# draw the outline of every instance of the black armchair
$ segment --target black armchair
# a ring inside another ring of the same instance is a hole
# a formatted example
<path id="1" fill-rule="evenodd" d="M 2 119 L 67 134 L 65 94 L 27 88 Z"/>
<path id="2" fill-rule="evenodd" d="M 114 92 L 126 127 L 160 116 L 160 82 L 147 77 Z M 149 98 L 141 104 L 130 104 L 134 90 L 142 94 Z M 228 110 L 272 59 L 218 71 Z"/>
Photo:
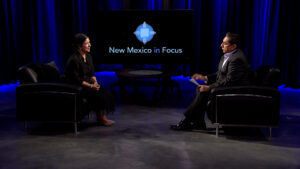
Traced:
<path id="1" fill-rule="evenodd" d="M 25 65 L 19 68 L 20 84 L 16 89 L 16 103 L 17 117 L 18 121 L 25 122 L 25 128 L 27 131 L 27 122 L 65 122 L 74 123 L 75 134 L 77 134 L 77 123 L 81 121 L 89 112 L 89 107 L 85 98 L 81 94 L 81 86 L 75 86 L 64 83 L 54 62 L 51 62 L 47 64 L 37 64 L 39 63 Z"/>
<path id="2" fill-rule="evenodd" d="M 209 108 L 210 113 L 208 113 L 209 117 L 216 126 L 216 135 L 218 138 L 219 130 L 219 126 L 258 127 L 269 127 L 270 131 L 270 137 L 272 134 L 272 127 L 279 127 L 280 101 L 280 93 L 277 88 L 280 82 L 280 70 L 278 69 L 267 66 L 263 66 L 265 67 L 260 67 L 257 71 L 253 73 L 252 80 L 252 85 L 246 86 L 239 86 L 223 88 L 216 88 L 211 91 L 211 99 L 210 103 Z"/>

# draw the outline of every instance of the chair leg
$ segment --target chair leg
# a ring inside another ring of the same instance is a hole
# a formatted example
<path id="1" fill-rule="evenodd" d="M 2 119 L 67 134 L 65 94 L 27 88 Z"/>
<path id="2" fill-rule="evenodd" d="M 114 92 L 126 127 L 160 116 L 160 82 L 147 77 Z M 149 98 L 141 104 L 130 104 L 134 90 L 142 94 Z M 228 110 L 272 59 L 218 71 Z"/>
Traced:
<path id="1" fill-rule="evenodd" d="M 26 121 L 25 120 L 24 125 L 25 133 L 28 134 L 28 122 Z"/>
<path id="2" fill-rule="evenodd" d="M 91 118 L 91 115 L 89 111 L 88 115 L 88 119 L 90 122 Z"/>
<path id="3" fill-rule="evenodd" d="M 77 128 L 77 122 L 74 122 L 74 133 L 76 137 L 78 133 Z"/>
<path id="4" fill-rule="evenodd" d="M 216 127 L 216 138 L 218 138 L 219 134 L 219 123 L 215 123 Z"/>

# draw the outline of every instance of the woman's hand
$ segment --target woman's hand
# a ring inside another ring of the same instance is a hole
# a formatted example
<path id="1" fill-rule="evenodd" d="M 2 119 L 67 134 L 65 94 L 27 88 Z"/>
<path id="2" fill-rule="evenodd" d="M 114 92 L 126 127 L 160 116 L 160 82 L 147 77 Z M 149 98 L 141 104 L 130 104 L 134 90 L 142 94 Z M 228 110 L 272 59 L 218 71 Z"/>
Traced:
<path id="1" fill-rule="evenodd" d="M 100 86 L 96 80 L 93 84 L 95 86 L 100 88 Z"/>
<path id="2" fill-rule="evenodd" d="M 99 90 L 100 89 L 100 85 L 99 85 L 95 76 L 93 76 L 92 75 L 91 80 L 93 83 L 91 84 L 95 87 L 91 87 L 95 90 Z"/>
<path id="3" fill-rule="evenodd" d="M 94 90 L 99 90 L 100 89 L 100 85 L 96 82 L 94 82 L 94 83 L 90 85 L 93 87 L 90 87 Z"/>

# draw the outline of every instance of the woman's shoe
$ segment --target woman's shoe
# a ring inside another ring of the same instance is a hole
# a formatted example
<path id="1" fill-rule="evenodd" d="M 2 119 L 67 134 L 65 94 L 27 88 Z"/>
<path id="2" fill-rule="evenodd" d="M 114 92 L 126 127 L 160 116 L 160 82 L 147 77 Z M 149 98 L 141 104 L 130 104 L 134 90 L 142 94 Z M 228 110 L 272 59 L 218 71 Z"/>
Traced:
<path id="1" fill-rule="evenodd" d="M 103 121 L 99 121 L 99 124 L 102 126 L 106 126 L 107 127 L 111 126 L 115 124 L 115 121 L 111 120 L 107 120 Z"/>

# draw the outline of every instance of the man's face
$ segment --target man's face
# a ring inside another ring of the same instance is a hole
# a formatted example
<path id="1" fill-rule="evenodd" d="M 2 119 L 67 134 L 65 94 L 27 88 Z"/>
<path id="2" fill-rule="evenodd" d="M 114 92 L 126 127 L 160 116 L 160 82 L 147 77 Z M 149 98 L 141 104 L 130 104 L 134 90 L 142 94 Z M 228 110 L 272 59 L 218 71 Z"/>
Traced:
<path id="1" fill-rule="evenodd" d="M 229 43 L 229 39 L 226 35 L 225 38 L 224 37 L 222 44 L 221 42 L 221 47 L 224 54 L 227 53 L 228 53 L 236 49 L 236 44 L 233 44 L 233 45 Z"/>

